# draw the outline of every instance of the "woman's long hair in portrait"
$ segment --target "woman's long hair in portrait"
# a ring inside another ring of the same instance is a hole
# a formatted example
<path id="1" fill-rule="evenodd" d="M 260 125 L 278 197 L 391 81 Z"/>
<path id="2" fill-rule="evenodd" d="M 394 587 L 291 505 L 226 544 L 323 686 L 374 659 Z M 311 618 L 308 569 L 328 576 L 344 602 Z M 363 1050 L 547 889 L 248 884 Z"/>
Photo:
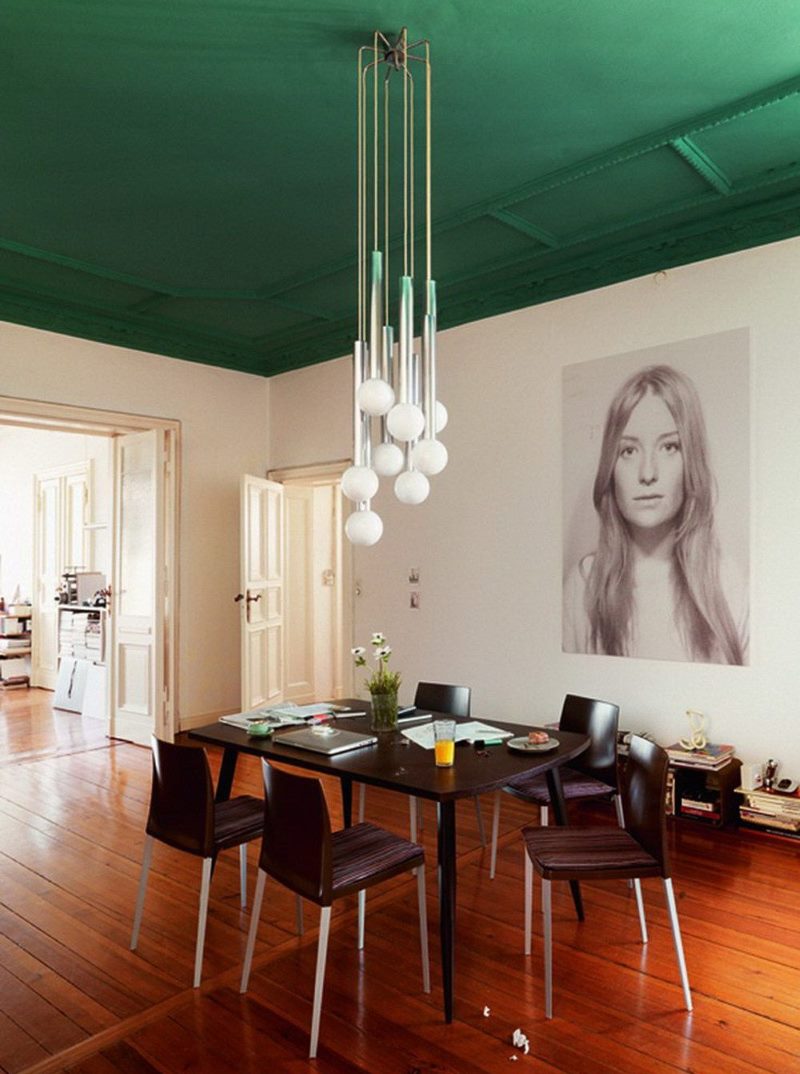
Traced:
<path id="1" fill-rule="evenodd" d="M 613 478 L 621 437 L 635 406 L 649 390 L 662 399 L 675 421 L 684 465 L 684 500 L 676 520 L 672 571 L 676 618 L 685 641 L 695 660 L 743 664 L 743 649 L 721 586 L 719 573 L 720 551 L 714 525 L 715 486 L 710 467 L 706 430 L 700 401 L 691 379 L 668 365 L 656 365 L 644 368 L 629 378 L 616 393 L 607 415 L 593 497 L 600 521 L 598 548 L 587 580 L 586 600 L 593 651 L 610 655 L 627 655 L 634 615 L 632 540 L 630 530 L 617 505 Z"/>

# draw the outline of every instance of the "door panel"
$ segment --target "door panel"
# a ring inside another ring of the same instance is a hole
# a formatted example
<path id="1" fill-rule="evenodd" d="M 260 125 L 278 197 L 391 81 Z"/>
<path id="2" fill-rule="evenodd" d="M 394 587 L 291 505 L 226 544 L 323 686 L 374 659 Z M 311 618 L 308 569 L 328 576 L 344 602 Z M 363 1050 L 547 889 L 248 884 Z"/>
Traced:
<path id="1" fill-rule="evenodd" d="M 34 593 L 32 613 L 32 648 L 31 677 L 32 685 L 54 690 L 57 682 L 58 666 L 58 618 L 55 597 L 64 572 L 75 569 L 90 570 L 93 566 L 89 556 L 89 545 L 85 526 L 89 516 L 89 493 L 91 481 L 91 463 L 87 461 L 41 471 L 35 477 L 34 568 Z"/>
<path id="2" fill-rule="evenodd" d="M 284 489 L 287 528 L 285 646 L 285 698 L 302 704 L 316 700 L 315 683 L 314 557 L 313 553 L 314 533 L 314 488 L 288 485 Z"/>
<path id="3" fill-rule="evenodd" d="M 115 441 L 114 462 L 116 501 L 112 632 L 115 670 L 112 697 L 112 735 L 148 745 L 151 733 L 165 735 L 164 645 L 165 573 L 162 565 L 165 470 L 164 430 L 149 430 L 120 437 Z"/>
<path id="4" fill-rule="evenodd" d="M 241 572 L 240 576 L 241 590 L 241 711 L 247 711 L 283 700 L 283 652 L 284 636 L 283 613 L 284 548 L 283 537 L 283 488 L 279 484 L 249 475 L 243 475 L 240 494 Z"/>

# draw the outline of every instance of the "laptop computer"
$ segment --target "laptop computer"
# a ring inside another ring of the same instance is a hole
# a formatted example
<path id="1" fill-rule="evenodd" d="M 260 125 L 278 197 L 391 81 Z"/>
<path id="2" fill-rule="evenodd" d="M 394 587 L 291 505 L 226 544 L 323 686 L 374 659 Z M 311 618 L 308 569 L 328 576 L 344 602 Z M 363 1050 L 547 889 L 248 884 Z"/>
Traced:
<path id="1" fill-rule="evenodd" d="M 298 748 L 307 749 L 330 756 L 347 751 L 372 745 L 378 742 L 376 735 L 335 728 L 328 725 L 317 727 L 309 727 L 296 730 L 281 732 L 273 737 L 274 744 L 281 744 Z"/>

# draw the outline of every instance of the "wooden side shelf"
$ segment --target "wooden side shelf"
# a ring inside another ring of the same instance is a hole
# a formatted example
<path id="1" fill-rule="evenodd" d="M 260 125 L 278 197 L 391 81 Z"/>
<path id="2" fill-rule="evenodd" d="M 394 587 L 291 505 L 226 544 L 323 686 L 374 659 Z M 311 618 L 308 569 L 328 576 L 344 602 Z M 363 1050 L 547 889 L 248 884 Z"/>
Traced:
<path id="1" fill-rule="evenodd" d="M 733 757 L 719 769 L 690 768 L 686 766 L 670 765 L 671 792 L 668 784 L 667 812 L 682 819 L 686 818 L 715 827 L 721 827 L 738 821 L 738 798 L 734 792 L 740 781 L 741 760 Z"/>

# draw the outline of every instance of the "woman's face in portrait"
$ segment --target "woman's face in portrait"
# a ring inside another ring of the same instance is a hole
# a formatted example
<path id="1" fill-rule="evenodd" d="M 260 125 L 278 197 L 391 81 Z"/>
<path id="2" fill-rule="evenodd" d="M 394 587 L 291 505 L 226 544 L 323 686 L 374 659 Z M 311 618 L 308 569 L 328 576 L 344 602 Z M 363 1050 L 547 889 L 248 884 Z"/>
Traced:
<path id="1" fill-rule="evenodd" d="M 622 516 L 631 526 L 649 529 L 673 522 L 680 511 L 684 501 L 684 466 L 680 439 L 673 416 L 662 398 L 649 389 L 632 411 L 620 438 L 614 470 L 614 488 L 617 505 Z"/>

